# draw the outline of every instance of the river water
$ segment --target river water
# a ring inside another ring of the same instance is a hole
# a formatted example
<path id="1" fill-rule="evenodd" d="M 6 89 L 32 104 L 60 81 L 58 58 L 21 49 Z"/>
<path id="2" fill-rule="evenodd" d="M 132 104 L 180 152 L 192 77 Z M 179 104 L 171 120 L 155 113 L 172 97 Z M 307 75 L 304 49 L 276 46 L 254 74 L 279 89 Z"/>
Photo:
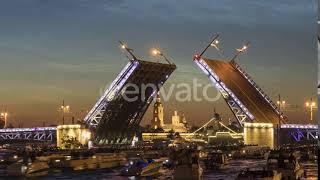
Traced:
<path id="1" fill-rule="evenodd" d="M 248 168 L 257 168 L 262 167 L 266 164 L 266 160 L 231 160 L 226 168 L 222 170 L 216 171 L 204 171 L 203 175 L 203 179 L 217 179 L 230 180 L 234 179 L 241 170 Z M 53 175 L 43 178 L 47 180 L 60 179 L 71 179 L 82 180 L 91 179 L 102 180 L 117 179 L 122 180 L 131 179 L 129 180 L 141 179 L 141 178 L 131 177 L 125 177 L 119 176 L 119 170 L 116 169 L 112 170 L 100 170 L 88 172 L 78 173 L 65 173 L 58 175 Z M 316 162 L 309 162 L 303 164 L 307 177 L 304 179 L 316 180 L 318 176 L 318 170 Z M 172 171 L 162 170 L 160 176 L 155 179 L 172 179 Z M 152 179 L 150 178 L 143 178 L 144 179 Z"/>

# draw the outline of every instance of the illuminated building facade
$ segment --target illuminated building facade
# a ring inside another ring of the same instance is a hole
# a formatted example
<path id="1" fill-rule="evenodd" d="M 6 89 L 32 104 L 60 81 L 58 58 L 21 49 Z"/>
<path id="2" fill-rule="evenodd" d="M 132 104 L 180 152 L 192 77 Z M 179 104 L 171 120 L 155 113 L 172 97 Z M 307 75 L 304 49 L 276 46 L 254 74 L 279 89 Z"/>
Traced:
<path id="1" fill-rule="evenodd" d="M 151 126 L 153 129 L 162 128 L 163 128 L 164 124 L 164 108 L 161 102 L 161 100 L 159 94 L 159 92 L 156 99 L 156 102 L 154 103 L 153 118 L 151 121 Z"/>
<path id="2" fill-rule="evenodd" d="M 163 128 L 165 132 L 168 132 L 172 130 L 175 132 L 184 133 L 188 131 L 186 125 L 186 121 L 184 116 L 179 116 L 177 111 L 174 111 L 174 115 L 172 117 L 171 122 L 173 123 L 169 124 L 164 124 Z"/>
<path id="3" fill-rule="evenodd" d="M 4 113 L 0 113 L 0 128 L 4 128 L 5 126 L 5 118 Z"/>
<path id="4" fill-rule="evenodd" d="M 82 126 L 78 124 L 73 124 L 75 125 L 61 125 L 57 126 L 56 130 L 57 130 L 56 134 L 57 138 L 57 147 L 59 147 L 63 149 L 71 149 L 79 147 L 79 145 L 87 145 L 91 137 L 91 132 L 83 126 Z"/>
<path id="5" fill-rule="evenodd" d="M 275 129 L 273 124 L 271 123 L 244 123 L 244 143 L 247 145 L 251 145 L 266 146 L 271 148 L 272 149 L 276 147 L 276 129 Z"/>

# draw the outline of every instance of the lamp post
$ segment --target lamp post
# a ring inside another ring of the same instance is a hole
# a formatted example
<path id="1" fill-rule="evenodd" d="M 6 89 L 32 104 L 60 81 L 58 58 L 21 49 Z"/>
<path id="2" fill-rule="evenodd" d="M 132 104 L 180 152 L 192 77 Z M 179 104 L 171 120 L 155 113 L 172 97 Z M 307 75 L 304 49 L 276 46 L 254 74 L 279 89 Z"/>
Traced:
<path id="1" fill-rule="evenodd" d="M 281 100 L 281 97 L 279 93 L 278 98 L 277 104 L 278 106 L 279 112 L 278 125 L 278 129 L 277 127 L 278 131 L 277 134 L 278 146 L 280 149 L 280 136 L 281 120 L 281 107 L 284 107 L 286 102 L 283 100 Z"/>
<path id="2" fill-rule="evenodd" d="M 316 102 L 312 100 L 312 97 L 309 102 L 308 100 L 305 104 L 307 109 L 310 108 L 310 121 L 313 121 L 313 110 L 316 109 Z"/>
<path id="3" fill-rule="evenodd" d="M 61 108 L 62 112 L 62 125 L 66 124 L 65 123 L 65 117 L 64 117 L 66 112 L 69 112 L 70 108 L 70 106 L 69 105 L 65 105 L 64 99 L 63 102 L 60 108 Z"/>
<path id="4" fill-rule="evenodd" d="M 281 102 L 280 97 L 279 95 L 279 100 L 277 102 L 278 108 L 279 106 L 279 111 L 281 111 L 281 107 L 282 109 L 285 105 L 286 103 L 283 99 Z"/>
<path id="5" fill-rule="evenodd" d="M 234 62 L 237 57 L 242 53 L 246 51 L 247 51 L 248 47 L 250 46 L 250 42 L 247 42 L 246 44 L 241 47 L 243 48 L 237 49 L 236 50 L 237 52 L 236 53 L 232 59 L 231 58 L 231 62 Z"/>
<path id="6" fill-rule="evenodd" d="M 158 56 L 156 55 L 161 56 L 162 56 L 168 64 L 172 64 L 168 59 L 160 50 L 156 49 L 152 49 L 151 53 L 153 54 L 151 55 Z"/>

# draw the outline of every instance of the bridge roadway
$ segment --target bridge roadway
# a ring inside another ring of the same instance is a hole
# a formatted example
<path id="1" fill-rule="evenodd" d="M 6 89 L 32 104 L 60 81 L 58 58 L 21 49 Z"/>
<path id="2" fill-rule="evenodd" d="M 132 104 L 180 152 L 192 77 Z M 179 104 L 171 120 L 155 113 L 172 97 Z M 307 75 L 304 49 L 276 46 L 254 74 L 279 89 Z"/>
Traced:
<path id="1" fill-rule="evenodd" d="M 242 73 L 237 69 L 235 64 L 229 61 L 211 60 L 212 59 L 202 58 L 208 65 L 217 75 L 222 82 L 229 88 L 242 103 L 254 117 L 255 122 L 259 122 L 268 123 L 278 124 L 279 116 L 274 107 L 265 99 L 266 94 L 264 98 L 260 93 L 249 81 Z"/>

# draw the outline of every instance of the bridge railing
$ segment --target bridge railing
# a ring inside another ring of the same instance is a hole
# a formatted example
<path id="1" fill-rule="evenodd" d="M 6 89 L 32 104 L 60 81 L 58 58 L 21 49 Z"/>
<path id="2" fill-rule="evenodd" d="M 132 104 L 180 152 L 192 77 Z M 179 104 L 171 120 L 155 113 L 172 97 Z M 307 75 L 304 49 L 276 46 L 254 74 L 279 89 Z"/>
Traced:
<path id="1" fill-rule="evenodd" d="M 249 75 L 235 62 L 233 62 L 235 67 L 236 67 L 236 68 L 248 81 L 259 93 L 271 106 L 276 112 L 276 113 L 282 117 L 282 113 L 279 110 L 278 106 L 273 103 L 273 102 L 267 95 L 255 82 L 250 76 L 251 75 Z"/>
<path id="2" fill-rule="evenodd" d="M 10 141 L 15 140 L 19 141 L 19 140 L 38 141 L 55 141 L 56 127 L 37 127 L 35 128 L 10 128 L 0 129 L 0 141 Z"/>

